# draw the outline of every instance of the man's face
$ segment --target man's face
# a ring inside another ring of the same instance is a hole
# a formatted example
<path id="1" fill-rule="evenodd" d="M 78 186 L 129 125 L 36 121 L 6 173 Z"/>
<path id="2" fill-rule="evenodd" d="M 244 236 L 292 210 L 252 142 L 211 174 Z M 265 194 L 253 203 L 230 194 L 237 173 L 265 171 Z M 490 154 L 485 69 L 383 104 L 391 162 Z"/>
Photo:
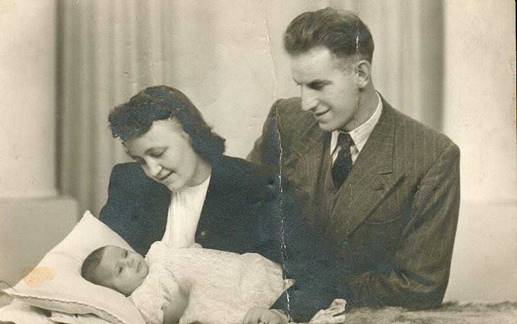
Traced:
<path id="1" fill-rule="evenodd" d="M 100 263 L 95 270 L 95 274 L 97 279 L 101 285 L 111 288 L 127 296 L 131 294 L 136 288 L 142 284 L 149 271 L 148 266 L 144 259 L 140 254 L 126 250 L 122 248 L 113 246 L 107 246 L 104 250 Z"/>
<path id="2" fill-rule="evenodd" d="M 172 191 L 179 191 L 185 188 L 199 184 L 199 166 L 202 160 L 199 156 L 193 149 L 190 142 L 190 138 L 183 130 L 179 122 L 174 119 L 167 119 L 154 121 L 150 129 L 144 134 L 136 138 L 128 140 L 124 144 L 129 155 L 141 165 L 146 175 L 157 182 L 166 186 Z"/>
<path id="3" fill-rule="evenodd" d="M 302 103 L 302 110 L 311 112 L 318 123 L 320 128 L 325 131 L 332 131 L 343 128 L 349 130 L 354 129 L 358 108 L 358 87 L 355 80 L 355 74 L 351 67 L 345 68 L 346 64 L 343 59 L 336 58 L 326 47 L 316 47 L 305 53 L 290 57 L 292 75 L 295 82 L 300 86 Z"/>

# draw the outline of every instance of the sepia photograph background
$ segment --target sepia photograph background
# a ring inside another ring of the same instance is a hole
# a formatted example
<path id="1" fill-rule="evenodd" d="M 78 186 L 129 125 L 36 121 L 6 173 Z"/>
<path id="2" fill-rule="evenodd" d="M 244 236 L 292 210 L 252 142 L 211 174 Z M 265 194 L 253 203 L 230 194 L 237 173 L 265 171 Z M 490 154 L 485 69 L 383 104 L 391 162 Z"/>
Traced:
<path id="1" fill-rule="evenodd" d="M 298 95 L 298 90 L 290 75 L 289 62 L 282 45 L 282 37 L 287 24 L 300 13 L 329 6 L 355 11 L 370 28 L 374 39 L 373 78 L 376 88 L 394 107 L 449 136 L 461 149 L 461 206 L 450 280 L 445 300 L 470 301 L 517 301 L 517 164 L 515 88 L 515 2 L 510 0 L 349 0 L 343 1 L 169 0 L 136 1 L 116 0 L 0 0 L 0 278 L 12 284 L 28 272 L 51 247 L 61 240 L 87 208 L 97 215 L 105 202 L 110 172 L 114 164 L 129 160 L 118 141 L 112 138 L 107 123 L 108 112 L 145 87 L 164 84 L 178 88 L 189 96 L 213 128 L 226 139 L 227 155 L 243 157 L 250 151 L 274 100 Z"/>

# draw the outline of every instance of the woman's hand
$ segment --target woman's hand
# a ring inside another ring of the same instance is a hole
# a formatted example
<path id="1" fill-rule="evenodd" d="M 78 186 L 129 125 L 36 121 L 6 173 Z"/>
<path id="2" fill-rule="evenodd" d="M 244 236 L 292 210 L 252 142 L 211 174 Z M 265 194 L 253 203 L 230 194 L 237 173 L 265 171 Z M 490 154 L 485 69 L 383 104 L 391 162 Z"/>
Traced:
<path id="1" fill-rule="evenodd" d="M 248 311 L 243 320 L 243 324 L 288 324 L 288 319 L 286 315 L 279 311 L 258 307 L 253 307 Z"/>

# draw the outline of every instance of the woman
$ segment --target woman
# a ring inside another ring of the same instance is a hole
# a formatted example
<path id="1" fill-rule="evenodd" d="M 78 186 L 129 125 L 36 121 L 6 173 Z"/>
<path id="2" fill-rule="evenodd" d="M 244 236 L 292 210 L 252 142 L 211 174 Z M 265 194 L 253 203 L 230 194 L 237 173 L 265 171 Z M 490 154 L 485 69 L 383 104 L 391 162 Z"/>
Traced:
<path id="1" fill-rule="evenodd" d="M 274 223 L 275 193 L 273 173 L 240 159 L 224 156 L 224 140 L 208 127 L 198 110 L 184 94 L 173 88 L 165 86 L 158 86 L 145 89 L 111 112 L 109 118 L 110 126 L 113 136 L 121 139 L 126 151 L 137 162 L 115 165 L 110 180 L 108 201 L 101 212 L 101 219 L 124 238 L 138 253 L 145 254 L 153 242 L 163 240 L 176 247 L 186 247 L 197 243 L 204 247 L 240 253 L 256 252 L 278 262 L 280 257 L 276 243 Z"/>
<path id="2" fill-rule="evenodd" d="M 101 211 L 100 219 L 117 232 L 140 254 L 145 254 L 153 242 L 161 240 L 174 247 L 188 247 L 199 243 L 202 247 L 240 253 L 252 252 L 261 254 L 271 260 L 282 264 L 288 275 L 297 280 L 296 286 L 291 288 L 292 295 L 289 299 L 292 314 L 305 321 L 319 309 L 327 306 L 339 294 L 333 291 L 335 283 L 318 281 L 327 277 L 321 267 L 312 265 L 324 264 L 327 269 L 333 258 L 321 252 L 329 250 L 311 241 L 307 232 L 292 208 L 282 214 L 280 203 L 285 207 L 289 199 L 279 199 L 276 178 L 271 171 L 243 160 L 223 155 L 225 141 L 208 127 L 198 110 L 186 96 L 176 89 L 164 85 L 145 89 L 111 112 L 109 118 L 110 126 L 113 136 L 121 139 L 126 151 L 137 162 L 120 164 L 113 168 L 110 180 L 108 201 Z M 286 317 L 278 313 L 265 310 L 251 310 L 246 323 L 266 322 L 275 323 L 286 322 Z M 287 298 L 284 294 L 277 302 L 275 307 L 287 309 Z M 292 251 L 291 258 L 285 259 L 286 250 L 281 251 L 281 246 Z M 279 238 L 283 224 L 289 227 Z"/>

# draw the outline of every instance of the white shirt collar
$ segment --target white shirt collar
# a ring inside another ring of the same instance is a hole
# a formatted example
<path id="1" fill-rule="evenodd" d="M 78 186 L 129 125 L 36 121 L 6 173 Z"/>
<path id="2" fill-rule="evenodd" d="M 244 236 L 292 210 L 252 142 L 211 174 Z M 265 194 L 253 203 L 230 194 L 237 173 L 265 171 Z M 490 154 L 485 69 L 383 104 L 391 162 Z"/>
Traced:
<path id="1" fill-rule="evenodd" d="M 382 101 L 379 94 L 376 92 L 378 99 L 378 104 L 374 112 L 367 121 L 362 124 L 356 128 L 348 132 L 352 139 L 353 140 L 356 152 L 355 157 L 358 155 L 366 143 L 374 128 L 378 122 L 380 118 L 383 108 Z M 331 141 L 330 152 L 332 155 L 336 148 L 337 144 L 338 136 L 341 131 L 337 130 L 331 133 Z M 352 157 L 354 160 L 354 153 Z"/>

